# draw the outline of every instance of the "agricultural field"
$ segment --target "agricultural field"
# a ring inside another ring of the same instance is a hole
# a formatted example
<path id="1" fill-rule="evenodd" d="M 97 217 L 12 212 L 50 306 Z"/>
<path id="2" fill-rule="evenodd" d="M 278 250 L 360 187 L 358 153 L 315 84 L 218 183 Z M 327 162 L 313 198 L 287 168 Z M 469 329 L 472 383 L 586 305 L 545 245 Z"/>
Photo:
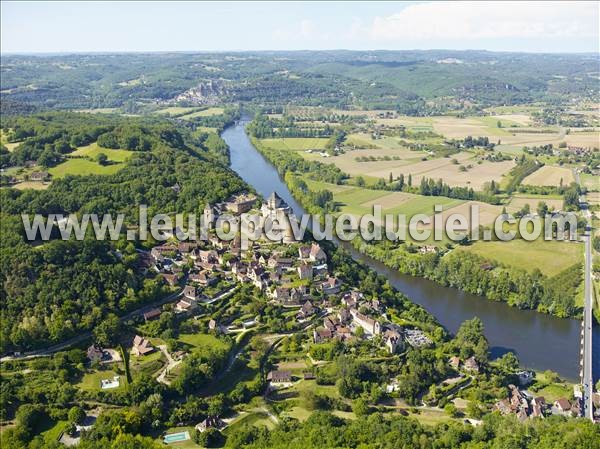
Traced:
<path id="1" fill-rule="evenodd" d="M 534 212 L 537 207 L 539 202 L 545 202 L 550 210 L 562 210 L 563 206 L 563 199 L 558 196 L 532 195 L 514 195 L 506 207 L 508 213 L 513 213 L 519 211 L 527 204 L 529 205 L 531 211 Z"/>
<path id="2" fill-rule="evenodd" d="M 575 264 L 582 261 L 583 255 L 583 248 L 578 242 L 548 241 L 540 239 L 532 242 L 516 239 L 508 242 L 496 241 L 487 242 L 481 241 L 476 242 L 470 246 L 462 247 L 458 251 L 468 251 L 509 266 L 513 266 L 530 272 L 537 268 L 545 275 L 552 277 L 556 275 Z"/>
<path id="3" fill-rule="evenodd" d="M 569 134 L 565 136 L 563 140 L 570 146 L 587 147 L 591 147 L 600 148 L 600 132 L 579 132 L 572 130 Z"/>
<path id="4" fill-rule="evenodd" d="M 206 117 L 210 116 L 223 114 L 224 110 L 223 108 L 219 107 L 211 107 L 209 108 L 194 112 L 180 116 L 180 118 L 188 120 L 188 119 L 192 119 L 198 117 Z"/>
<path id="5" fill-rule="evenodd" d="M 586 196 L 587 199 L 590 205 L 595 206 L 596 206 L 600 205 L 600 192 L 589 192 Z"/>
<path id="6" fill-rule="evenodd" d="M 502 206 L 493 205 L 477 201 L 468 201 L 455 206 L 446 206 L 440 214 L 441 218 L 440 224 L 443 229 L 449 217 L 454 214 L 457 214 L 466 218 L 469 229 L 471 222 L 471 214 L 472 208 L 477 207 L 478 209 L 478 220 L 480 225 L 485 226 L 493 225 L 497 217 L 501 215 L 502 211 Z M 429 228 L 433 228 L 433 214 L 431 217 L 432 224 L 425 227 Z"/>
<path id="7" fill-rule="evenodd" d="M 272 149 L 277 150 L 302 151 L 311 150 L 324 150 L 328 139 L 324 138 L 266 138 L 259 141 L 264 145 Z"/>
<path id="8" fill-rule="evenodd" d="M 567 186 L 575 180 L 572 169 L 554 166 L 545 165 L 524 179 L 522 183 L 525 185 L 550 186 L 560 186 L 562 180 L 562 185 Z"/>
<path id="9" fill-rule="evenodd" d="M 174 107 L 169 107 L 161 109 L 158 110 L 154 112 L 155 114 L 164 115 L 164 114 L 177 115 L 183 114 L 187 112 L 191 112 L 197 109 L 198 108 L 190 107 L 182 107 L 172 106 Z"/>
<path id="10" fill-rule="evenodd" d="M 595 191 L 600 191 L 600 176 L 589 174 L 582 173 L 581 175 L 580 173 L 580 178 L 582 183 L 588 190 Z"/>

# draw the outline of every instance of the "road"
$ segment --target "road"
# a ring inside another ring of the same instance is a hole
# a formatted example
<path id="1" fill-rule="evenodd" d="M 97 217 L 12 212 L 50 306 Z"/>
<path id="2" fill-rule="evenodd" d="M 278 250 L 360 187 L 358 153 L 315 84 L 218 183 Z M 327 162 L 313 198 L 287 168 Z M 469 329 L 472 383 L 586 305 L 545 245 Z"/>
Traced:
<path id="1" fill-rule="evenodd" d="M 583 384 L 584 416 L 593 420 L 593 410 L 592 395 L 594 385 L 592 371 L 592 336 L 593 322 L 592 307 L 593 299 L 591 281 L 591 241 L 590 230 L 584 235 L 585 247 L 585 285 L 584 302 L 585 300 L 583 327 Z"/>
<path id="2" fill-rule="evenodd" d="M 582 335 L 583 342 L 582 347 L 582 377 L 584 412 L 584 416 L 594 421 L 593 398 L 593 393 L 594 385 L 592 365 L 592 345 L 593 315 L 592 311 L 593 307 L 593 291 L 591 281 L 592 259 L 591 247 L 592 231 L 592 227 L 591 213 L 587 207 L 585 196 L 581 197 L 580 201 L 584 216 L 589 221 L 582 239 L 585 245 L 584 280 L 584 313 Z"/>
<path id="3" fill-rule="evenodd" d="M 29 359 L 37 357 L 45 357 L 57 352 L 64 350 L 74 345 L 81 343 L 92 336 L 92 331 L 86 331 L 77 335 L 58 344 L 34 351 L 25 352 L 18 356 L 11 355 L 0 358 L 0 362 L 15 360 Z M 165 297 L 160 300 L 134 310 L 120 317 L 121 322 L 134 317 L 142 315 L 152 309 L 172 301 L 182 295 L 184 289 L 182 289 Z"/>

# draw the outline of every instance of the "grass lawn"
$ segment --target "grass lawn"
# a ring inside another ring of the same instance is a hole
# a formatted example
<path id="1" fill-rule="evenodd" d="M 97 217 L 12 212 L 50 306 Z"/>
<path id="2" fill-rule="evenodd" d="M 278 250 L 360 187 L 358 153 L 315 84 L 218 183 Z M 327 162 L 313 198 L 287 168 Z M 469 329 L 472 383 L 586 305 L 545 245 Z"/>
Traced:
<path id="1" fill-rule="evenodd" d="M 452 419 L 445 411 L 441 410 L 425 409 L 421 409 L 419 414 L 409 413 L 409 416 L 413 418 L 418 420 L 421 424 L 433 426 L 437 425 L 441 423 L 452 421 Z"/>
<path id="2" fill-rule="evenodd" d="M 83 156 L 95 159 L 99 153 L 103 153 L 108 157 L 109 161 L 116 162 L 124 162 L 130 158 L 134 153 L 133 151 L 118 149 L 111 149 L 99 147 L 95 142 L 91 144 L 86 146 L 80 147 L 75 151 L 69 154 L 75 156 Z"/>
<path id="3" fill-rule="evenodd" d="M 111 379 L 118 374 L 112 370 L 101 370 L 86 373 L 78 384 L 74 386 L 80 389 L 90 391 L 100 391 L 101 389 L 100 384 L 102 380 L 107 379 Z M 105 391 L 120 391 L 124 389 L 126 383 L 126 379 L 124 375 L 120 375 L 120 383 L 119 387 Z"/>
<path id="4" fill-rule="evenodd" d="M 335 385 L 318 385 L 315 380 L 303 380 L 296 383 L 286 391 L 295 391 L 301 394 L 306 391 L 311 391 L 318 395 L 321 395 L 336 398 L 340 398 L 339 391 Z"/>
<path id="5" fill-rule="evenodd" d="M 570 398 L 573 394 L 573 384 L 566 382 L 551 383 L 544 372 L 536 372 L 535 382 L 530 388 L 530 390 L 535 391 L 535 396 L 543 396 L 546 400 L 547 403 L 551 403 L 561 398 Z M 535 387 L 542 387 L 539 390 Z"/>
<path id="6" fill-rule="evenodd" d="M 530 272 L 536 268 L 549 277 L 553 277 L 578 262 L 582 262 L 583 252 L 583 246 L 577 243 L 571 242 L 550 241 L 538 240 L 532 242 L 516 239 L 508 242 L 497 241 L 489 242 L 479 241 L 470 246 L 463 247 L 458 251 L 469 251 L 489 259 L 497 261 L 508 266 L 513 266 Z"/>
<path id="7" fill-rule="evenodd" d="M 121 163 L 117 163 L 109 165 L 103 166 L 94 161 L 91 161 L 87 159 L 67 159 L 66 161 L 56 166 L 49 169 L 48 172 L 55 178 L 62 178 L 68 175 L 110 175 L 119 171 L 124 165 Z"/>
<path id="8" fill-rule="evenodd" d="M 203 351 L 207 348 L 222 349 L 227 349 L 227 344 L 223 342 L 216 337 L 208 334 L 196 333 L 198 334 L 181 334 L 178 339 L 180 341 L 187 345 L 191 346 L 191 350 L 194 352 L 199 352 Z"/>
<path id="9" fill-rule="evenodd" d="M 287 418 L 288 417 L 294 418 L 300 421 L 304 421 L 310 417 L 312 413 L 312 412 L 300 406 L 295 406 L 290 409 L 290 410 L 285 412 L 284 414 Z"/>
<path id="10" fill-rule="evenodd" d="M 58 440 L 60 436 L 66 428 L 68 424 L 68 421 L 57 421 L 54 426 L 47 430 L 41 433 L 41 435 L 46 443 L 50 444 Z"/>
<path id="11" fill-rule="evenodd" d="M 267 413 L 263 411 L 252 411 L 245 415 L 226 428 L 223 432 L 225 435 L 230 434 L 236 432 L 236 428 L 237 429 L 245 424 L 248 425 L 252 425 L 256 427 L 265 427 L 270 430 L 274 429 L 276 426 L 275 422 L 271 419 Z"/>
<path id="12" fill-rule="evenodd" d="M 153 375 L 162 369 L 166 364 L 166 359 L 163 353 L 157 348 L 155 351 L 147 355 L 138 357 L 131 355 L 130 360 L 130 366 L 133 376 L 137 373 L 144 373 L 149 375 Z"/>

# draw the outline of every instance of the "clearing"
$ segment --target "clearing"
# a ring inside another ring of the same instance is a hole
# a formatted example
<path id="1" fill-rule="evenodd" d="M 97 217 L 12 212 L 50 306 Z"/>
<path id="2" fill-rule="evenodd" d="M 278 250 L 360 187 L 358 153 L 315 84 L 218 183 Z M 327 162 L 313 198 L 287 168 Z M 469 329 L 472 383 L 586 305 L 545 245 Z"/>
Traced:
<path id="1" fill-rule="evenodd" d="M 110 175 L 119 171 L 125 165 L 121 163 L 117 163 L 108 165 L 101 165 L 96 162 L 81 158 L 74 158 L 72 159 L 68 159 L 64 162 L 56 166 L 49 169 L 48 171 L 52 176 L 54 178 L 61 178 L 70 175 Z"/>

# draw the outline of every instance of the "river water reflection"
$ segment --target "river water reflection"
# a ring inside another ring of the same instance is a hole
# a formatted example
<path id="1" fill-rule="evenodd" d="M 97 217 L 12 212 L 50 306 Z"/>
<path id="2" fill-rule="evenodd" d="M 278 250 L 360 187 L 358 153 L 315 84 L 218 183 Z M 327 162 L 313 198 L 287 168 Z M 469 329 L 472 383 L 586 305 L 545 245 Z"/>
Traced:
<path id="1" fill-rule="evenodd" d="M 477 316 L 483 321 L 493 356 L 498 356 L 510 350 L 515 352 L 524 366 L 541 370 L 550 369 L 571 380 L 577 380 L 579 376 L 579 355 L 580 321 L 568 319 L 561 319 L 531 311 L 520 310 L 451 288 L 441 286 L 425 279 L 403 275 L 366 256 L 361 254 L 349 247 L 354 257 L 364 262 L 379 273 L 385 276 L 395 288 L 402 292 L 412 301 L 421 305 L 432 314 L 451 332 L 455 332 L 463 321 Z M 303 210 L 295 200 L 273 166 L 254 147 L 245 132 L 246 120 L 224 130 L 222 136 L 229 146 L 231 158 L 231 168 L 236 172 L 259 193 L 265 197 L 275 190 L 291 207 L 298 216 Z M 600 351 L 599 332 L 595 332 L 595 355 Z M 598 365 L 600 357 L 595 356 L 595 373 L 600 372 Z"/>

